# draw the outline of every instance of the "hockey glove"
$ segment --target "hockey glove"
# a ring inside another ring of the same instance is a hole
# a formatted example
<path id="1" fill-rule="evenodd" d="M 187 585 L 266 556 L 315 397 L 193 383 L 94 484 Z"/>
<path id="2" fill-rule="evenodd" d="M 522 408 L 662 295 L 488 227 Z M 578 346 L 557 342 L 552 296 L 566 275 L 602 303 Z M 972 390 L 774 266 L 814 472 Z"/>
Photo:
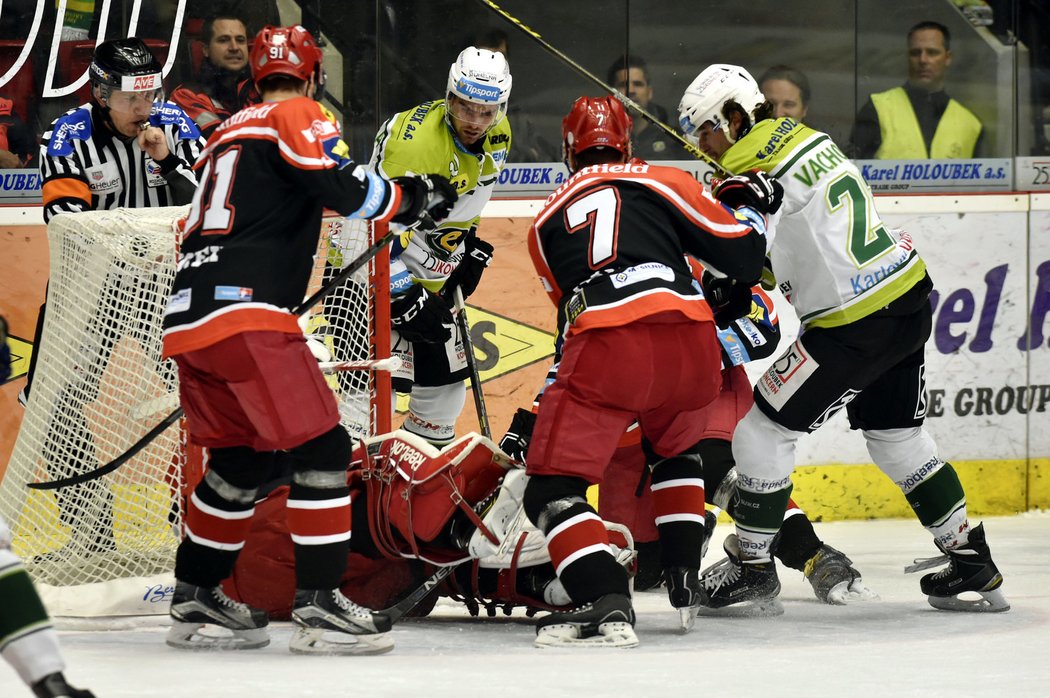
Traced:
<path id="1" fill-rule="evenodd" d="M 448 277 L 442 290 L 444 296 L 450 299 L 455 288 L 460 288 L 464 298 L 470 296 L 476 289 L 483 273 L 490 263 L 493 255 L 493 245 L 471 234 L 464 245 L 465 253 L 461 261 Z"/>
<path id="2" fill-rule="evenodd" d="M 528 410 L 518 408 L 507 431 L 499 443 L 499 448 L 514 460 L 524 464 L 536 419 L 536 414 Z"/>
<path id="3" fill-rule="evenodd" d="M 752 305 L 752 291 L 750 286 L 725 277 L 716 277 L 705 270 L 702 276 L 701 283 L 705 297 L 713 312 L 715 321 L 719 328 L 724 329 L 730 326 L 733 321 L 750 313 Z"/>
<path id="4" fill-rule="evenodd" d="M 411 228 L 428 219 L 438 223 L 448 216 L 458 198 L 456 191 L 448 179 L 440 175 L 431 174 L 427 175 L 398 177 L 391 180 L 401 188 L 402 199 L 399 211 L 392 217 L 391 221 Z"/>
<path id="5" fill-rule="evenodd" d="M 773 214 L 780 208 L 784 194 L 783 186 L 773 177 L 759 170 L 752 170 L 728 178 L 715 185 L 713 193 L 718 200 L 734 209 L 744 206 L 751 208 L 764 215 Z"/>
<path id="6" fill-rule="evenodd" d="M 391 325 L 405 339 L 412 342 L 431 343 L 439 344 L 451 339 L 451 326 L 453 319 L 449 306 L 440 298 L 421 285 L 417 284 L 405 294 L 393 300 L 391 307 Z"/>

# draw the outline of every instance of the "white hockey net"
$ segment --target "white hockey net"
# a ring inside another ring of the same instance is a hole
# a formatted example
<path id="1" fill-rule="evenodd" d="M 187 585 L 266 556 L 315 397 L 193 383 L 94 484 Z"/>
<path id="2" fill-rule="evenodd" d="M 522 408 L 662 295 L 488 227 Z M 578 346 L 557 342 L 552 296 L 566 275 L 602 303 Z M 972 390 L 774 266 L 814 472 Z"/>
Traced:
<path id="1" fill-rule="evenodd" d="M 172 362 L 160 360 L 162 315 L 175 271 L 177 222 L 187 208 L 174 208 L 126 209 L 56 216 L 47 228 L 51 252 L 47 314 L 29 402 L 0 490 L 0 514 L 10 523 L 14 551 L 24 560 L 53 615 L 94 616 L 167 612 L 165 600 L 173 582 L 174 554 L 181 535 L 182 498 L 202 474 L 200 450 L 188 445 L 182 424 L 174 424 L 115 472 L 86 483 L 51 491 L 27 489 L 26 483 L 57 480 L 91 471 L 118 457 L 178 407 L 177 373 Z M 389 287 L 386 257 L 378 257 L 303 316 L 307 331 L 338 360 L 372 360 L 389 356 Z M 344 426 L 358 438 L 389 429 L 389 396 L 389 374 L 354 371 L 330 375 L 329 382 L 338 395 Z M 367 222 L 350 222 L 340 218 L 324 220 L 310 294 L 368 247 L 374 232 Z"/>

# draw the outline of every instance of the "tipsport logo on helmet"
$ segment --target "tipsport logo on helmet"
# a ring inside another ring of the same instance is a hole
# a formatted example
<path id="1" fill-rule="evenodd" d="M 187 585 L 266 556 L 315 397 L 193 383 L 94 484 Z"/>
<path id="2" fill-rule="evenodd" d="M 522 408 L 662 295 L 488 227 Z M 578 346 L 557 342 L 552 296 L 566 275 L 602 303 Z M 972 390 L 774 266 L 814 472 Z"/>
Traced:
<path id="1" fill-rule="evenodd" d="M 461 77 L 456 84 L 456 91 L 463 96 L 471 99 L 489 102 L 499 102 L 500 92 L 498 87 L 474 82 Z"/>

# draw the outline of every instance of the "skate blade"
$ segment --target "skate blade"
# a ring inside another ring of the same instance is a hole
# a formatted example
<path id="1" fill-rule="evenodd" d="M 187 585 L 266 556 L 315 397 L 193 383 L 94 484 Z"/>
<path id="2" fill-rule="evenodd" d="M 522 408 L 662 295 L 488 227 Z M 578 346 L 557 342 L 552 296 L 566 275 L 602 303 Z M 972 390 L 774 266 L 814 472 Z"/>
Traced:
<path id="1" fill-rule="evenodd" d="M 192 623 L 174 621 L 166 636 L 166 644 L 172 647 L 197 651 L 218 651 L 256 649 L 267 646 L 271 642 L 266 628 L 260 628 L 244 630 L 234 630 L 210 624 Z"/>
<path id="2" fill-rule="evenodd" d="M 680 628 L 683 634 L 687 633 L 693 628 L 699 609 L 697 606 L 692 606 L 687 608 L 679 608 L 680 620 L 681 625 Z"/>
<path id="3" fill-rule="evenodd" d="M 1005 612 L 1011 608 L 1000 588 L 995 590 L 974 592 L 981 598 L 960 598 L 959 596 L 943 597 L 928 596 L 928 601 L 931 606 L 940 610 L 963 612 Z"/>
<path id="4" fill-rule="evenodd" d="M 539 648 L 562 647 L 602 647 L 629 648 L 637 646 L 639 642 L 632 626 L 625 622 L 600 623 L 597 635 L 582 638 L 577 636 L 577 627 L 571 624 L 550 625 L 538 630 L 534 645 Z"/>
<path id="5" fill-rule="evenodd" d="M 847 605 L 851 603 L 869 601 L 875 601 L 880 600 L 880 596 L 864 584 L 862 580 L 859 578 L 849 582 L 843 581 L 833 587 L 829 592 L 826 602 L 830 605 Z"/>
<path id="6" fill-rule="evenodd" d="M 784 611 L 783 605 L 777 597 L 766 599 L 762 599 L 734 604 L 718 608 L 703 606 L 699 607 L 698 614 L 707 617 L 735 618 L 740 617 L 774 617 L 783 615 Z"/>
<path id="7" fill-rule="evenodd" d="M 345 633 L 318 628 L 297 628 L 289 643 L 289 648 L 292 653 L 299 654 L 328 655 L 375 655 L 390 652 L 394 646 L 393 638 L 384 633 L 366 635 Z"/>

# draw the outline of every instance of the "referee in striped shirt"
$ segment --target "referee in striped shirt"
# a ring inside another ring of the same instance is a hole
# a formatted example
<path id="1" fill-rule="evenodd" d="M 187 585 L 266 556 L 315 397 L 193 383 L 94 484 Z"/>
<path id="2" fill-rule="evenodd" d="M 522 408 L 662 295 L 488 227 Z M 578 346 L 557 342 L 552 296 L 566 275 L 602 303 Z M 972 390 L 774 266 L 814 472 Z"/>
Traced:
<path id="1" fill-rule="evenodd" d="M 181 205 L 190 203 L 198 183 L 191 169 L 205 142 L 193 121 L 175 104 L 162 101 L 162 68 L 141 38 L 124 38 L 105 42 L 96 47 L 89 69 L 92 90 L 90 101 L 59 116 L 42 138 L 40 163 L 44 220 L 47 224 L 55 214 L 87 211 Z M 41 338 L 45 306 L 41 307 L 34 339 L 34 350 L 27 377 L 27 384 L 19 398 L 24 405 L 30 392 Z"/>

